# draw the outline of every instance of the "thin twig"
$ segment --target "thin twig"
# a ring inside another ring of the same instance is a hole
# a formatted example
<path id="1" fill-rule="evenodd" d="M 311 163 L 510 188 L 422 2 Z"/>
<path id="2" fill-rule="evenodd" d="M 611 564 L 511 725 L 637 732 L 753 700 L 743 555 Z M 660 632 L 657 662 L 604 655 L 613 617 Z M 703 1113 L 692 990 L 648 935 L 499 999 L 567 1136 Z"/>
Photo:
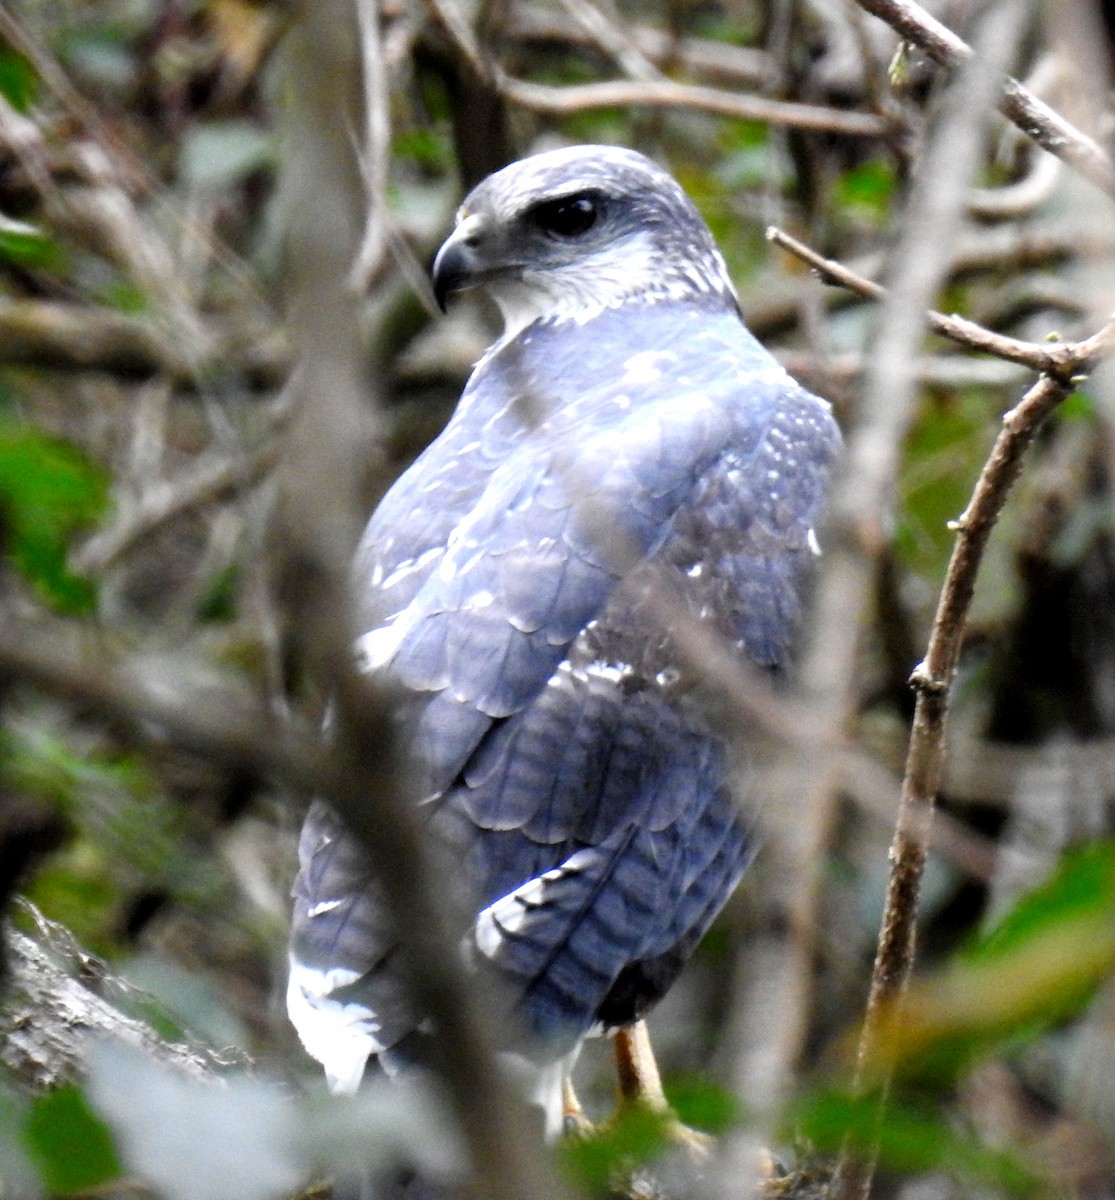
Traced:
<path id="1" fill-rule="evenodd" d="M 190 375 L 190 365 L 179 353 L 179 347 L 149 320 L 109 309 L 42 300 L 0 301 L 0 357 L 6 364 L 54 369 L 104 370 L 125 378 L 144 378 L 160 372 L 179 379 Z"/>
<path id="2" fill-rule="evenodd" d="M 200 366 L 209 356 L 211 338 L 187 292 L 170 248 L 151 221 L 143 219 L 119 178 L 120 173 L 103 145 L 89 140 L 74 147 L 75 164 L 85 183 L 76 186 L 58 187 L 46 167 L 46 153 L 39 130 L 0 96 L 0 142 L 12 147 L 38 191 L 47 225 L 74 234 L 119 265 L 151 301 L 156 321 L 174 331 L 178 359 Z"/>
<path id="3" fill-rule="evenodd" d="M 1080 355 L 1079 347 L 1072 343 L 1039 344 L 1027 342 L 999 334 L 963 317 L 931 311 L 927 315 L 928 324 L 935 332 L 971 349 L 1026 367 L 1031 370 L 1063 377 L 1078 372 Z M 811 266 L 824 282 L 846 288 L 867 299 L 884 300 L 888 293 L 883 286 L 867 279 L 835 260 L 825 258 L 780 229 L 771 226 L 766 233 L 768 240 L 782 247 Z"/>
<path id="4" fill-rule="evenodd" d="M 1109 194 L 1115 195 L 1115 165 L 1100 146 L 1012 77 L 993 69 L 1002 93 L 998 103 L 1001 112 L 1041 147 L 1060 158 Z M 957 67 L 972 57 L 976 51 L 952 31 L 911 0 L 855 0 L 861 8 L 885 22 L 905 40 L 917 45 L 930 59 L 942 66 Z"/>
<path id="5" fill-rule="evenodd" d="M 926 657 L 911 676 L 917 699 L 896 828 L 890 854 L 892 866 L 871 989 L 857 1057 L 857 1077 L 861 1082 L 869 1077 L 886 1089 L 885 1069 L 878 1060 L 882 1040 L 907 985 L 913 959 L 918 897 L 944 764 L 950 687 L 959 655 L 964 626 L 984 549 L 1011 487 L 1020 472 L 1023 456 L 1046 418 L 1073 389 L 1070 384 L 1044 375 L 1004 418 L 1000 433 L 957 528 L 957 536 L 930 636 Z M 836 1181 L 846 1196 L 868 1197 L 874 1169 L 874 1153 L 868 1148 L 867 1159 L 854 1167 L 845 1160 Z"/>
<path id="6" fill-rule="evenodd" d="M 72 135 L 66 140 L 71 166 L 94 187 L 105 182 L 126 195 L 140 194 L 149 195 L 162 191 L 161 182 L 101 118 L 100 113 L 73 85 L 56 57 L 20 22 L 10 6 L 0 6 L 0 36 L 29 58 L 43 84 L 82 131 L 83 139 L 91 139 L 95 154 L 88 154 L 89 141 L 75 143 Z M 172 211 L 176 223 L 192 234 L 200 234 L 208 243 L 210 253 L 253 304 L 270 317 L 272 313 L 254 276 L 243 260 L 208 230 L 199 231 L 182 212 Z M 35 123 L 14 113 L 6 99 L 0 96 L 0 141 L 16 126 L 31 143 L 7 142 L 26 166 L 30 157 L 46 160 L 42 134 Z M 45 203 L 53 203 L 55 190 L 44 170 L 31 175 Z M 150 227 L 141 232 L 145 241 L 155 236 Z M 89 178 L 90 167 L 96 171 L 96 178 Z"/>
<path id="7" fill-rule="evenodd" d="M 655 64 L 676 66 L 704 81 L 712 79 L 768 89 L 777 82 L 778 69 L 770 54 L 761 50 L 693 36 L 676 37 L 665 31 L 648 26 L 628 25 L 627 36 L 640 53 Z M 501 26 L 501 34 L 523 44 L 557 42 L 572 48 L 582 49 L 593 44 L 589 35 L 572 23 L 551 12 L 516 5 L 510 7 Z"/>
<path id="8" fill-rule="evenodd" d="M 971 189 L 967 201 L 969 214 L 974 218 L 986 221 L 1018 221 L 1029 216 L 1050 198 L 1062 178 L 1064 165 L 1061 160 L 1044 151 L 1036 150 L 1028 172 L 1017 181 L 1003 186 Z"/>
<path id="9" fill-rule="evenodd" d="M 1009 387 L 1021 385 L 1030 374 L 1024 367 L 1013 363 L 975 359 L 956 354 L 921 357 L 915 364 L 915 377 L 919 385 L 950 388 L 977 387 Z M 796 380 L 818 387 L 822 394 L 827 394 L 826 387 L 840 389 L 854 383 L 862 376 L 866 360 L 863 354 L 853 351 L 829 355 L 815 354 L 809 351 L 775 350 L 775 357 Z"/>
<path id="10" fill-rule="evenodd" d="M 389 83 L 381 36 L 379 5 L 372 0 L 357 0 L 356 7 L 360 33 L 365 122 L 363 143 L 360 149 L 361 168 L 367 194 L 367 214 L 363 239 L 350 278 L 350 285 L 358 295 L 366 295 L 383 263 L 388 245 L 388 215 L 387 192 L 391 136 Z"/>
<path id="11" fill-rule="evenodd" d="M 558 87 L 525 81 L 501 73 L 496 77 L 499 90 L 509 99 L 533 111 L 555 114 L 565 114 L 599 108 L 626 107 L 681 108 L 819 132 L 860 137 L 880 137 L 891 130 L 888 120 L 876 115 L 777 100 L 666 80 L 652 81 L 616 80 Z"/>
<path id="12" fill-rule="evenodd" d="M 478 79 L 491 80 L 491 68 L 473 28 L 457 4 L 454 0 L 426 0 L 459 51 Z"/>
<path id="13" fill-rule="evenodd" d="M 177 479 L 166 481 L 152 487 L 126 508 L 117 521 L 88 540 L 73 558 L 72 567 L 81 573 L 99 574 L 167 524 L 181 516 L 250 489 L 266 477 L 278 462 L 279 446 L 278 441 L 270 441 L 241 457 L 205 459 L 191 466 Z"/>
<path id="14" fill-rule="evenodd" d="M 887 542 L 886 514 L 891 510 L 902 442 L 914 412 L 917 396 L 914 366 L 924 327 L 924 314 L 946 275 L 946 248 L 963 212 L 963 200 L 983 147 L 983 122 L 978 118 L 989 109 L 993 98 L 986 75 L 967 70 L 942 98 L 941 108 L 928 141 L 887 272 L 893 287 L 873 332 L 860 404 L 848 434 L 844 468 L 832 493 L 828 529 L 821 532 L 825 552 L 801 667 L 801 690 L 815 713 L 810 724 L 822 746 L 842 731 L 854 707 L 857 684 L 857 647 L 874 584 L 879 554 Z M 815 934 L 819 922 L 826 844 L 835 818 L 838 777 L 832 757 L 804 753 L 792 765 L 803 799 L 784 873 L 796 883 L 787 901 L 791 936 L 780 982 L 780 1026 L 775 1050 L 784 1079 L 802 1053 L 809 1022 Z M 1000 52 L 1009 52 L 1012 37 L 1000 37 Z"/>
<path id="15" fill-rule="evenodd" d="M 663 74 L 644 55 L 638 48 L 627 30 L 621 30 L 590 0 L 560 0 L 563 6 L 573 19 L 585 32 L 594 44 L 604 51 L 629 78 L 646 81 L 661 79 Z"/>

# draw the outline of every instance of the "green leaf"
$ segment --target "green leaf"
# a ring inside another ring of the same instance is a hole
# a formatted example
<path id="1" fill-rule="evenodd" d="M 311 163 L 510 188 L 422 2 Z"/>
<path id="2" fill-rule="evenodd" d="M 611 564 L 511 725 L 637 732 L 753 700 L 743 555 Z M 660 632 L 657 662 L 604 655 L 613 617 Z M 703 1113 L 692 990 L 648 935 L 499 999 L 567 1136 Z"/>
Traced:
<path id="1" fill-rule="evenodd" d="M 237 564 L 229 564 L 217 573 L 209 583 L 198 605 L 197 614 L 199 620 L 203 622 L 225 622 L 235 617 L 240 575 Z"/>
<path id="2" fill-rule="evenodd" d="M 81 743 L 75 746 L 30 714 L 12 712 L 0 734 L 0 790 L 38 797 L 64 816 L 73 832 L 64 849 L 54 854 L 29 883 L 30 896 L 43 911 L 66 926 L 98 953 L 112 957 L 118 948 L 108 931 L 119 927 L 121 894 L 148 887 L 191 904 L 212 905 L 221 876 L 207 856 L 198 853 L 184 809 L 166 796 L 142 758 Z"/>
<path id="3" fill-rule="evenodd" d="M 893 87 L 897 89 L 905 87 L 910 80 L 910 64 L 911 44 L 905 41 L 900 42 L 888 67 L 888 78 Z"/>
<path id="4" fill-rule="evenodd" d="M 149 310 L 150 304 L 146 293 L 130 280 L 113 279 L 95 291 L 94 299 L 118 311 L 131 314 L 140 314 Z"/>
<path id="5" fill-rule="evenodd" d="M 66 613 L 86 612 L 93 606 L 94 590 L 90 582 L 71 573 L 66 562 L 69 537 L 78 529 L 93 522 L 104 509 L 108 492 L 105 474 L 68 443 L 12 422 L 0 423 L 0 510 L 5 524 L 6 550 L 12 562 L 47 600 Z"/>
<path id="6" fill-rule="evenodd" d="M 1019 900 L 1001 920 L 963 956 L 963 961 L 973 965 L 1004 962 L 1051 937 L 1059 939 L 1092 928 L 1115 930 L 1115 840 L 1102 840 L 1068 852 L 1055 872 L 1044 884 Z M 1112 952 L 1109 944 L 1106 955 Z"/>
<path id="7" fill-rule="evenodd" d="M 59 266 L 64 257 L 57 243 L 35 226 L 0 216 L 0 259 L 18 266 L 48 268 Z"/>
<path id="8" fill-rule="evenodd" d="M 26 114 L 38 98 L 39 88 L 39 79 L 36 69 L 28 58 L 10 47 L 0 46 L 0 94 L 18 112 Z"/>
<path id="9" fill-rule="evenodd" d="M 680 1121 L 690 1127 L 720 1136 L 739 1122 L 741 1113 L 739 1100 L 729 1091 L 702 1077 L 680 1077 L 671 1080 L 666 1089 L 669 1102 Z"/>
<path id="10" fill-rule="evenodd" d="M 393 153 L 395 157 L 412 160 L 425 169 L 445 173 L 451 170 L 453 165 L 453 154 L 447 129 L 441 126 L 414 128 L 397 132 L 393 138 Z"/>
<path id="11" fill-rule="evenodd" d="M 44 1094 L 33 1102 L 24 1127 L 25 1143 L 46 1187 L 53 1193 L 65 1193 L 98 1186 L 119 1177 L 123 1171 L 108 1127 L 89 1107 L 80 1088 L 71 1083 Z"/>
<path id="12" fill-rule="evenodd" d="M 661 1155 L 667 1146 L 666 1129 L 668 1114 L 656 1112 L 641 1106 L 629 1105 L 621 1108 L 607 1124 L 598 1127 L 586 1136 L 572 1136 L 564 1139 L 559 1148 L 560 1163 L 576 1185 L 590 1191 L 605 1189 L 635 1169 Z"/>
<path id="13" fill-rule="evenodd" d="M 946 968 L 916 982 L 900 1006 L 884 1015 L 877 1059 L 868 1066 L 881 1077 L 893 1069 L 904 1080 L 939 1088 L 947 1086 L 978 1056 L 1036 1034 L 1080 1011 L 1115 967 L 1115 841 L 1102 841 L 1070 853 L 1047 882 L 1019 902 L 986 937 L 961 954 Z"/>
<path id="14" fill-rule="evenodd" d="M 1059 421 L 1085 421 L 1095 423 L 1098 418 L 1097 402 L 1090 392 L 1082 388 L 1070 394 L 1059 406 L 1057 412 Z"/>
<path id="15" fill-rule="evenodd" d="M 890 218 L 892 203 L 897 184 L 896 172 L 889 163 L 876 159 L 867 162 L 847 172 L 840 178 L 837 190 L 837 198 L 841 205 L 876 223 L 886 223 Z"/>

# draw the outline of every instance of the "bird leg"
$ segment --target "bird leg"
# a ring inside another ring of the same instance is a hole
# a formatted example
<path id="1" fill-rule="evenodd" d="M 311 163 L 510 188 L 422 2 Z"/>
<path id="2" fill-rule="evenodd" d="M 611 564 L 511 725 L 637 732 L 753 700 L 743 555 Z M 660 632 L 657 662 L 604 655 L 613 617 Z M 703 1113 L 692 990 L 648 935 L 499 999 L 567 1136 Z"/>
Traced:
<path id="1" fill-rule="evenodd" d="M 714 1144 L 713 1138 L 680 1122 L 672 1113 L 664 1092 L 659 1071 L 645 1023 L 642 1019 L 631 1026 L 618 1029 L 613 1036 L 621 1103 L 633 1105 L 637 1104 L 667 1116 L 665 1131 L 668 1139 L 684 1148 L 694 1160 L 701 1160 L 709 1154 Z"/>
<path id="2" fill-rule="evenodd" d="M 665 1132 L 667 1139 L 682 1148 L 695 1163 L 702 1162 L 713 1150 L 716 1140 L 710 1135 L 685 1125 L 672 1112 L 662 1086 L 660 1074 L 645 1023 L 640 1020 L 631 1026 L 618 1029 L 613 1036 L 621 1102 L 625 1104 L 640 1104 L 667 1117 Z M 786 1174 L 785 1168 L 773 1152 L 761 1147 L 756 1156 L 756 1173 L 759 1181 L 771 1181 Z"/>
<path id="3" fill-rule="evenodd" d="M 639 1103 L 657 1112 L 668 1111 L 668 1103 L 665 1096 L 658 1067 L 652 1049 L 647 1028 L 644 1021 L 640 1020 L 633 1025 L 617 1029 L 613 1036 L 620 1097 L 626 1103 Z"/>

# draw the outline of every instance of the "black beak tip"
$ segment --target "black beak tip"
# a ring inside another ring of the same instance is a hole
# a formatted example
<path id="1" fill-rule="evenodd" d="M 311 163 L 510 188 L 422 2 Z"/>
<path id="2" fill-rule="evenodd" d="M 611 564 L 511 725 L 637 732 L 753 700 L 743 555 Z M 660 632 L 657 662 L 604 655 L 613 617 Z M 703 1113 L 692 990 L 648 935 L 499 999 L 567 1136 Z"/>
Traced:
<path id="1" fill-rule="evenodd" d="M 467 287 L 472 270 L 471 257 L 466 247 L 450 239 L 440 249 L 434 261 L 432 269 L 432 282 L 435 299 L 440 310 L 445 313 L 451 296 Z"/>
<path id="2" fill-rule="evenodd" d="M 445 315 L 448 310 L 448 302 L 450 291 L 445 285 L 443 279 L 434 273 L 432 281 L 434 297 L 438 308 Z"/>

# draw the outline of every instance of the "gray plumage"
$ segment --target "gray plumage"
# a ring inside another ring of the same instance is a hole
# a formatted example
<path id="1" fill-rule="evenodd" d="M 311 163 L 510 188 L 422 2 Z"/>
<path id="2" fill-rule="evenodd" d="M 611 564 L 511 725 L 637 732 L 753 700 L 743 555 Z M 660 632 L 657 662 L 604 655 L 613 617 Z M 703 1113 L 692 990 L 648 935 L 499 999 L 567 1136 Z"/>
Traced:
<path id="1" fill-rule="evenodd" d="M 467 198 L 434 268 L 438 295 L 481 286 L 501 305 L 507 331 L 477 366 L 445 431 L 391 489 L 368 524 L 355 569 L 364 663 L 402 686 L 402 712 L 432 835 L 451 847 L 468 903 L 460 921 L 466 952 L 500 979 L 524 1041 L 542 1058 L 561 1055 L 595 1026 L 629 1024 L 662 995 L 739 880 L 752 847 L 731 791 L 726 749 L 693 699 L 691 669 L 674 644 L 664 610 L 717 629 L 733 652 L 774 673 L 788 665 L 828 475 L 839 440 L 826 404 L 796 386 L 744 327 L 726 271 L 706 226 L 673 178 L 638 153 L 606 147 L 578 147 L 526 159 L 488 178 Z M 418 1025 L 390 968 L 394 942 L 361 856 L 324 804 L 312 807 L 301 838 L 288 999 L 293 1020 L 338 1089 L 357 1086 L 368 1055 L 406 1055 Z"/>

